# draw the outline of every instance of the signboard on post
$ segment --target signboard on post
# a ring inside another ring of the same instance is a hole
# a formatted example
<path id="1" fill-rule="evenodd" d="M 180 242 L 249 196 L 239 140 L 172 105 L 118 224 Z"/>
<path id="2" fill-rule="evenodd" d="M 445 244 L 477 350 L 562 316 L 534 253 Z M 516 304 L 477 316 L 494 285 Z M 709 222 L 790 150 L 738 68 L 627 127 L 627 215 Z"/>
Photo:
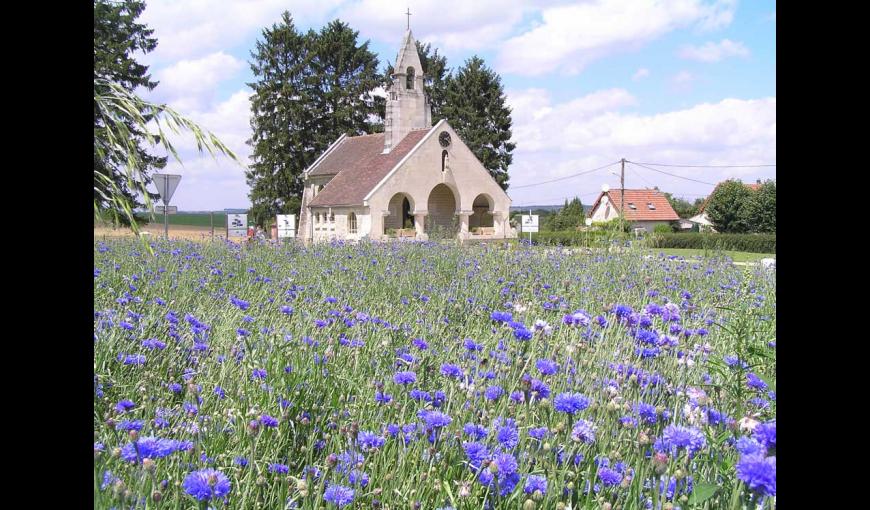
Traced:
<path id="1" fill-rule="evenodd" d="M 181 175 L 171 174 L 164 174 L 156 173 L 151 176 L 157 189 L 157 191 L 165 207 L 169 205 L 170 200 L 181 179 Z M 170 211 L 164 214 L 164 224 L 165 236 L 168 240 L 168 214 L 172 214 L 174 212 Z"/>
<path id="2" fill-rule="evenodd" d="M 539 215 L 521 215 L 521 224 L 522 232 L 526 233 L 527 232 L 538 232 L 539 224 Z"/>
<path id="3" fill-rule="evenodd" d="M 277 215 L 278 238 L 296 238 L 296 217 L 293 213 L 288 215 Z"/>
<path id="4" fill-rule="evenodd" d="M 155 212 L 161 214 L 167 214 L 171 215 L 173 214 L 177 214 L 178 210 L 177 211 L 177 206 L 156 206 L 155 208 Z"/>
<path id="5" fill-rule="evenodd" d="M 248 232 L 247 223 L 247 214 L 227 214 L 227 237 L 246 237 Z"/>

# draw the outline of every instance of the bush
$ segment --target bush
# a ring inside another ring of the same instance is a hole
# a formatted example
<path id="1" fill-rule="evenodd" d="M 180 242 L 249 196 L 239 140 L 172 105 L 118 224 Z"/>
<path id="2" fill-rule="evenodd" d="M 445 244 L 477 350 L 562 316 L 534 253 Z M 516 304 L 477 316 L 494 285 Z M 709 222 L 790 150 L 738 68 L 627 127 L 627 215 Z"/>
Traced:
<path id="1" fill-rule="evenodd" d="M 657 234 L 669 234 L 674 232 L 672 226 L 670 225 L 663 224 L 659 224 L 654 226 L 653 232 Z"/>
<path id="2" fill-rule="evenodd" d="M 776 253 L 776 234 L 714 234 L 692 233 L 680 233 L 662 234 L 656 233 L 646 240 L 650 248 L 677 248 L 739 251 L 757 253 Z"/>

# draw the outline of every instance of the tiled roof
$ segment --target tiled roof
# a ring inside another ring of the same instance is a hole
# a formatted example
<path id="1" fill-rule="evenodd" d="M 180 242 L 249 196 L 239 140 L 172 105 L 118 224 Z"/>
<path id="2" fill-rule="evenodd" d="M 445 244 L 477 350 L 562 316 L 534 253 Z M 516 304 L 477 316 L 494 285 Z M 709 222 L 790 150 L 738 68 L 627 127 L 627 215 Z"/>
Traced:
<path id="1" fill-rule="evenodd" d="M 625 189 L 625 219 L 629 221 L 672 221 L 679 220 L 679 216 L 673 209 L 665 196 L 659 191 L 651 189 L 636 190 Z M 602 192 L 594 203 L 592 212 L 599 206 L 602 196 L 607 195 L 609 201 L 618 212 L 622 199 L 622 189 L 613 189 L 607 192 Z M 630 204 L 634 204 L 636 208 L 632 209 Z M 649 203 L 655 208 L 650 210 Z"/>
<path id="2" fill-rule="evenodd" d="M 699 209 L 698 214 L 703 213 L 711 197 L 722 184 L 721 181 L 707 197 Z M 762 185 L 757 183 L 748 184 L 744 183 L 744 186 L 748 188 L 753 191 L 757 191 Z"/>
<path id="3" fill-rule="evenodd" d="M 335 175 L 308 205 L 318 207 L 356 205 L 361 205 L 365 197 L 417 144 L 432 128 L 410 131 L 389 154 L 382 154 L 384 146 L 384 133 L 344 138 L 308 175 Z"/>

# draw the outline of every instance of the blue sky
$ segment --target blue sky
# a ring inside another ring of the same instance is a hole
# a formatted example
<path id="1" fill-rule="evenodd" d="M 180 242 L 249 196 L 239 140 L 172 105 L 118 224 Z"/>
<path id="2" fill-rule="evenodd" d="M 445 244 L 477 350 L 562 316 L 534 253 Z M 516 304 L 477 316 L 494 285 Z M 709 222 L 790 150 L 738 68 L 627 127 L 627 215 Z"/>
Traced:
<path id="1" fill-rule="evenodd" d="M 154 29 L 159 42 L 157 50 L 139 58 L 161 84 L 145 97 L 167 103 L 213 131 L 247 163 L 249 150 L 244 142 L 249 136 L 249 55 L 264 28 L 278 22 L 283 11 L 288 9 L 301 29 L 319 28 L 336 17 L 350 24 L 379 56 L 382 68 L 394 59 L 406 25 L 405 8 L 411 7 L 411 28 L 417 39 L 434 44 L 455 69 L 476 53 L 501 75 L 509 104 L 513 108 L 515 150 L 508 193 L 516 205 L 560 203 L 578 194 L 588 205 L 604 183 L 618 187 L 617 166 L 545 185 L 528 185 L 561 178 L 625 158 L 640 162 L 689 165 L 755 165 L 776 163 L 776 39 L 775 2 L 723 0 L 638 0 L 556 1 L 436 0 L 322 0 L 316 3 L 272 0 L 228 1 L 148 1 L 142 20 Z M 198 154 L 189 136 L 175 139 L 184 164 L 171 163 L 166 171 L 184 175 L 172 202 L 182 210 L 214 210 L 249 206 L 243 168 L 229 161 Z M 658 187 L 690 199 L 706 195 L 714 187 L 626 164 L 626 188 Z M 711 183 L 732 177 L 748 182 L 775 178 L 775 167 L 743 168 L 694 168 L 658 167 L 667 172 Z"/>

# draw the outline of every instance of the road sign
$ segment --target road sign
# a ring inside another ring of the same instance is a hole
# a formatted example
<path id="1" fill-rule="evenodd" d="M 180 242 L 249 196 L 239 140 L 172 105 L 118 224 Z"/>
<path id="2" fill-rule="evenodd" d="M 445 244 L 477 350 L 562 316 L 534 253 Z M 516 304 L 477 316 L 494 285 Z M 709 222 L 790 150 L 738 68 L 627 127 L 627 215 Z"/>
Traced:
<path id="1" fill-rule="evenodd" d="M 227 214 L 227 227 L 228 237 L 246 237 L 248 232 L 247 223 L 247 214 Z"/>
<path id="2" fill-rule="evenodd" d="M 522 232 L 538 232 L 539 224 L 539 215 L 521 215 L 521 224 Z"/>
<path id="3" fill-rule="evenodd" d="M 296 238 L 296 216 L 292 214 L 288 215 L 277 215 L 278 238 Z"/>
<path id="4" fill-rule="evenodd" d="M 170 215 L 175 214 L 177 214 L 178 210 L 177 211 L 177 206 L 156 206 L 155 208 L 155 212 L 161 214 L 165 213 Z"/>
<path id="5" fill-rule="evenodd" d="M 176 189 L 181 179 L 181 175 L 163 174 L 155 173 L 153 176 L 153 180 L 157 189 L 157 191 L 165 206 L 168 205 L 170 200 Z"/>

